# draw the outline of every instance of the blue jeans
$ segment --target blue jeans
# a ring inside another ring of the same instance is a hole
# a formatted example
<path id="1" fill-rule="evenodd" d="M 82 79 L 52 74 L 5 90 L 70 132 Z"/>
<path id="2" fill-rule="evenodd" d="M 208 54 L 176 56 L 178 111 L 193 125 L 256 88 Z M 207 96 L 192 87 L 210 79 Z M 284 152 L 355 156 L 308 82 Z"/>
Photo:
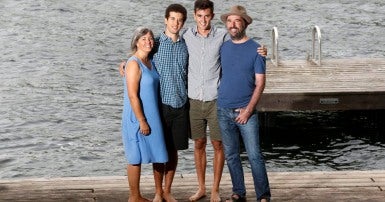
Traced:
<path id="1" fill-rule="evenodd" d="M 255 191 L 259 202 L 262 198 L 270 199 L 271 195 L 264 159 L 260 149 L 258 116 L 255 110 L 246 124 L 240 124 L 235 122 L 235 118 L 240 114 L 233 109 L 218 107 L 217 113 L 224 149 L 225 157 L 232 181 L 233 189 L 233 193 L 237 194 L 243 197 L 246 195 L 246 189 L 244 181 L 244 172 L 242 166 L 240 155 L 240 136 L 242 137 L 251 167 Z"/>

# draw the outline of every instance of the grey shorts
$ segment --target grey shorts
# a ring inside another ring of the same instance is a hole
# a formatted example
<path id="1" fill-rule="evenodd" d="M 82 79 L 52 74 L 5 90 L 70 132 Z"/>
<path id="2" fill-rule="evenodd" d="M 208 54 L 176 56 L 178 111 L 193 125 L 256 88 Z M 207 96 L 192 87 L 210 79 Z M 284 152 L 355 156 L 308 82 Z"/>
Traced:
<path id="1" fill-rule="evenodd" d="M 206 132 L 208 131 L 211 140 L 216 140 L 221 141 L 221 137 L 219 127 L 217 116 L 217 107 L 216 100 L 212 101 L 202 101 L 190 99 L 190 115 L 191 137 L 193 139 L 198 139 L 203 138 L 207 136 Z M 206 129 L 208 125 L 208 130 Z"/>

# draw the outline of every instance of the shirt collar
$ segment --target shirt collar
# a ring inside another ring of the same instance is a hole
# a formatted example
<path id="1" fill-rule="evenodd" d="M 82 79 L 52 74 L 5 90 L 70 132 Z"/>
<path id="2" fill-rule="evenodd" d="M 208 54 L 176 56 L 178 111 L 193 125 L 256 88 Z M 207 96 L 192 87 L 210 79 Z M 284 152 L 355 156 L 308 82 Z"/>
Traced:
<path id="1" fill-rule="evenodd" d="M 210 31 L 207 36 L 207 37 L 211 36 L 214 37 L 217 29 L 215 26 L 211 25 L 211 27 Z M 200 33 L 198 33 L 198 29 L 197 26 L 194 26 L 192 29 L 194 35 L 196 36 Z"/>
<path id="2" fill-rule="evenodd" d="M 167 36 L 163 31 L 160 36 L 160 41 L 169 41 L 173 42 L 171 38 Z M 177 41 L 176 42 L 182 41 L 181 40 L 181 38 L 179 34 L 179 37 Z"/>

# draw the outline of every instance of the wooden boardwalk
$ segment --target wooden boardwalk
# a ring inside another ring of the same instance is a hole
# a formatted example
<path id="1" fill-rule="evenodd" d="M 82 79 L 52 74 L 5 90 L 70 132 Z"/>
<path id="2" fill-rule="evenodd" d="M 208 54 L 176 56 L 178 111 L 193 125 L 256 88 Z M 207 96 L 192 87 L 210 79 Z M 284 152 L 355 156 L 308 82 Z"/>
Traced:
<path id="1" fill-rule="evenodd" d="M 278 67 L 274 66 L 271 62 L 267 62 L 267 78 L 265 91 L 258 106 L 259 111 L 286 111 L 309 110 L 357 110 L 380 109 L 385 109 L 385 58 L 349 58 L 345 59 L 337 59 L 323 60 L 321 67 L 304 60 L 282 61 Z"/>
<path id="2" fill-rule="evenodd" d="M 272 194 L 272 201 L 314 202 L 335 201 L 339 201 L 360 202 L 365 201 L 376 202 L 385 201 L 385 170 L 377 170 L 373 171 L 353 171 L 315 172 L 268 172 Z M 53 201 L 91 201 L 126 202 L 128 197 L 128 191 L 127 178 L 123 176 L 113 176 L 109 177 L 81 177 L 22 179 L 0 180 L 0 201 L 23 201 L 27 202 L 34 201 L 44 202 Z M 179 201 L 187 201 L 188 197 L 194 193 L 197 186 L 197 182 L 194 174 L 183 175 L 177 174 L 173 184 L 173 192 Z M 145 197 L 152 198 L 154 191 L 154 185 L 152 176 L 143 176 L 141 184 L 141 188 Z M 231 194 L 231 182 L 228 173 L 224 173 L 221 183 L 221 195 L 223 199 Z M 252 179 L 250 173 L 245 175 L 248 192 L 248 201 L 255 201 Z M 208 176 L 207 181 L 208 187 L 212 182 L 212 177 Z M 199 201 L 209 201 L 209 192 L 208 196 Z"/>

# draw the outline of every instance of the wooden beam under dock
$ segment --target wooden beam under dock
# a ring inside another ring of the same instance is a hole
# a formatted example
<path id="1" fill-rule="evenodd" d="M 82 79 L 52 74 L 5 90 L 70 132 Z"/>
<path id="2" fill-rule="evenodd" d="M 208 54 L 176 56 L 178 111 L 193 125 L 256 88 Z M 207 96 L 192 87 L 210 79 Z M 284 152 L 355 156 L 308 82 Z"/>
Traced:
<path id="1" fill-rule="evenodd" d="M 339 201 L 360 202 L 364 201 L 377 202 L 383 202 L 385 198 L 385 170 L 375 170 L 371 171 L 327 171 L 305 172 L 268 172 L 272 195 L 272 201 L 314 202 L 335 201 Z M 54 178 L 18 179 L 0 180 L 0 201 L 30 202 L 33 201 L 45 202 L 58 201 L 84 201 L 127 202 L 128 194 L 128 186 L 127 177 L 123 176 L 112 176 L 108 177 L 76 177 Z M 197 182 L 195 174 L 185 174 L 187 175 L 176 174 L 173 185 L 173 195 L 181 202 L 188 201 L 188 197 L 196 192 Z M 141 180 L 141 189 L 144 196 L 151 199 L 154 193 L 154 185 L 152 176 L 143 176 Z M 228 173 L 224 173 L 222 178 L 220 190 L 223 201 L 231 194 L 231 181 Z M 256 201 L 253 189 L 253 185 L 251 173 L 245 174 L 248 201 Z M 199 201 L 209 201 L 210 197 L 210 187 L 212 183 L 212 177 L 208 173 L 207 177 L 207 196 Z"/>

